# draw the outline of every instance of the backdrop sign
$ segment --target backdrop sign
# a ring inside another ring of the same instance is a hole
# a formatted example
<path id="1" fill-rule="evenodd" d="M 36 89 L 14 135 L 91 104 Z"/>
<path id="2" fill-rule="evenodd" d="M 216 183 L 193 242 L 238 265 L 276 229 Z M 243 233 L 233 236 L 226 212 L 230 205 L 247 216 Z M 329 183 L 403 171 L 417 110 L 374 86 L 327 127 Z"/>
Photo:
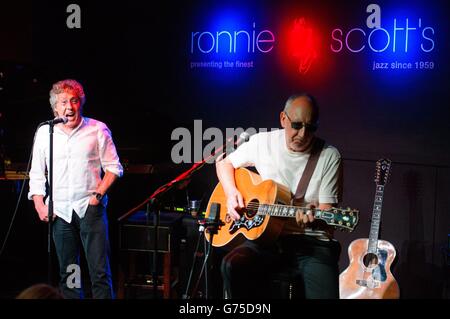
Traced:
<path id="1" fill-rule="evenodd" d="M 394 70 L 413 71 L 431 70 L 438 67 L 434 54 L 439 45 L 437 35 L 439 30 L 430 17 L 431 13 L 410 6 L 398 8 L 390 7 L 384 10 L 380 4 L 370 4 L 365 7 L 357 7 L 350 13 L 355 16 L 349 21 L 361 21 L 357 24 L 348 26 L 348 17 L 333 16 L 334 26 L 323 26 L 325 18 L 321 17 L 324 11 L 310 12 L 294 16 L 288 14 L 279 21 L 268 18 L 261 20 L 273 22 L 269 24 L 244 16 L 238 11 L 213 12 L 209 21 L 205 23 L 208 27 L 198 27 L 189 33 L 189 68 L 193 70 L 234 71 L 250 70 L 258 68 L 264 68 L 271 59 L 279 58 L 284 64 L 290 66 L 286 70 L 302 75 L 318 72 L 323 61 L 332 58 L 339 64 L 339 57 L 348 56 L 364 59 L 367 70 L 377 72 Z M 275 13 L 267 10 L 268 16 Z M 300 12 L 294 8 L 290 12 Z"/>

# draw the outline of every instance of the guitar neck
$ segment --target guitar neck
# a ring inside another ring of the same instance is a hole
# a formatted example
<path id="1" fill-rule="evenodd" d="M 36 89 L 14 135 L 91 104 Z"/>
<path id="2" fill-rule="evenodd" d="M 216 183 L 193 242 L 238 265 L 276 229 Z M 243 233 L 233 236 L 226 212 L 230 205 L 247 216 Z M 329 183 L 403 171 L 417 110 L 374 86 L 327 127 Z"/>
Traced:
<path id="1" fill-rule="evenodd" d="M 372 215 L 368 247 L 368 251 L 372 253 L 376 253 L 377 249 L 377 243 L 379 236 L 379 231 L 381 219 L 381 213 L 384 191 L 384 185 L 377 185 L 376 190 Z"/>
<path id="2" fill-rule="evenodd" d="M 301 209 L 305 211 L 309 209 L 308 207 L 294 206 L 283 205 L 277 204 L 260 204 L 258 210 L 257 214 L 262 215 L 267 215 L 271 216 L 291 218 L 295 218 L 297 210 Z M 317 209 L 314 209 L 314 217 L 317 219 L 324 219 L 331 218 L 335 215 L 331 212 Z"/>
<path id="3" fill-rule="evenodd" d="M 337 208 L 333 208 L 329 210 L 314 209 L 314 218 L 319 219 L 325 222 L 329 225 L 342 229 L 342 230 L 353 231 L 358 222 L 359 218 L 358 216 L 359 212 L 356 210 Z M 294 206 L 275 204 L 256 204 L 250 202 L 247 208 L 249 208 L 259 215 L 268 215 L 278 217 L 295 218 L 297 210 L 301 209 L 305 211 L 309 210 L 309 207 Z"/>

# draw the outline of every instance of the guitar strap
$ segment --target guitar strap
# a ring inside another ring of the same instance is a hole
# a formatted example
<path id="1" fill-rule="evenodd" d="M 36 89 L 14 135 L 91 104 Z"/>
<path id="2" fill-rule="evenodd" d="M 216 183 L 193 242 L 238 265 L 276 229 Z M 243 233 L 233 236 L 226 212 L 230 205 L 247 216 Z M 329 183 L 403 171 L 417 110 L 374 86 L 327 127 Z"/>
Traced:
<path id="1" fill-rule="evenodd" d="M 322 150 L 325 143 L 325 141 L 321 139 L 316 137 L 314 143 L 312 147 L 311 152 L 304 171 L 298 184 L 296 192 L 291 200 L 292 203 L 298 203 L 303 202 L 306 192 L 308 186 L 311 178 L 315 169 Z"/>

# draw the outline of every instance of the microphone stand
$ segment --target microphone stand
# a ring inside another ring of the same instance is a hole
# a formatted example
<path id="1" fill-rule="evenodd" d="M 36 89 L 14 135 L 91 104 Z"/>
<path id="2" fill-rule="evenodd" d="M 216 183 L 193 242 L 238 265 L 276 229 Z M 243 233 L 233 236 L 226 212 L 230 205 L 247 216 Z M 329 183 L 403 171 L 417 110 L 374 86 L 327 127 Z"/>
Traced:
<path id="1" fill-rule="evenodd" d="M 209 259 L 212 255 L 213 248 L 212 244 L 214 235 L 218 233 L 219 227 L 225 224 L 221 221 L 213 221 L 208 219 L 202 224 L 200 224 L 200 230 L 206 229 L 206 230 L 210 235 L 210 239 L 208 245 L 204 240 L 204 260 L 199 274 L 197 278 L 197 281 L 192 292 L 192 295 L 194 298 L 197 293 L 200 282 L 204 273 L 205 287 L 205 299 L 209 299 L 209 289 L 207 268 Z M 192 268 L 185 294 L 184 293 L 183 299 L 190 299 L 188 292 L 190 284 L 191 276 L 193 272 L 194 264 Z M 198 244 L 196 252 L 198 254 Z"/>
<path id="2" fill-rule="evenodd" d="M 158 282 L 157 276 L 158 260 L 158 234 L 160 219 L 160 210 L 158 198 L 159 197 L 167 192 L 171 189 L 177 184 L 190 178 L 193 173 L 199 169 L 204 165 L 206 161 L 202 161 L 197 163 L 196 163 L 187 171 L 183 173 L 168 183 L 160 187 L 149 197 L 143 202 L 119 218 L 118 221 L 120 222 L 127 218 L 138 210 L 144 205 L 148 204 L 147 212 L 147 216 L 149 215 L 148 213 L 150 209 L 149 206 L 154 208 L 153 224 L 154 228 L 154 250 L 152 262 L 153 266 L 152 278 L 154 295 L 152 296 L 156 299 L 157 298 Z M 148 216 L 147 221 L 149 220 Z"/>
<path id="3" fill-rule="evenodd" d="M 199 232 L 199 238 L 198 236 L 196 247 L 193 254 L 193 259 L 191 269 L 189 274 L 188 281 L 186 285 L 186 289 L 184 294 L 182 295 L 182 299 L 190 299 L 189 292 L 193 275 L 199 252 L 200 243 L 204 240 L 203 236 L 204 236 L 205 227 L 202 225 L 200 225 L 198 230 Z M 197 291 L 197 287 L 196 286 L 195 292 Z M 204 250 L 205 254 L 206 250 Z"/>
<path id="4" fill-rule="evenodd" d="M 53 215 L 54 211 L 53 196 L 53 140 L 54 126 L 53 122 L 49 122 L 49 168 L 48 175 L 49 193 L 48 216 L 48 244 L 47 248 L 48 254 L 48 284 L 52 286 L 52 248 L 51 241 L 53 229 Z"/>
<path id="5" fill-rule="evenodd" d="M 38 127 L 39 128 L 44 125 L 49 124 L 49 155 L 48 178 L 48 184 L 49 200 L 47 216 L 48 220 L 48 235 L 47 252 L 48 254 L 47 281 L 49 285 L 53 285 L 52 256 L 52 244 L 53 222 L 54 211 L 53 192 L 53 141 L 54 125 L 60 123 L 64 123 L 64 125 L 68 121 L 66 117 L 56 117 L 55 119 L 40 123 Z M 36 132 L 33 141 L 33 149 L 35 142 L 37 131 Z M 30 159 L 31 162 L 31 156 Z"/>
<path id="6" fill-rule="evenodd" d="M 118 222 L 120 222 L 127 218 L 149 202 L 151 207 L 152 206 L 158 205 L 158 197 L 166 193 L 176 185 L 191 178 L 192 175 L 203 167 L 205 163 L 214 159 L 220 155 L 224 154 L 228 146 L 235 146 L 247 140 L 249 136 L 245 131 L 241 135 L 239 140 L 235 143 L 233 137 L 228 138 L 226 142 L 212 154 L 207 157 L 207 158 L 193 164 L 191 168 L 181 174 L 171 181 L 163 185 L 153 192 L 154 193 L 137 206 L 118 218 Z M 158 233 L 160 209 L 159 208 L 155 210 L 156 216 L 154 216 L 155 241 L 154 244 L 155 249 L 153 257 L 153 273 L 154 275 L 157 268 L 158 260 L 157 254 L 158 242 Z M 153 276 L 153 288 L 154 292 L 157 292 L 157 279 Z M 157 294 L 154 294 L 154 298 L 157 298 Z"/>

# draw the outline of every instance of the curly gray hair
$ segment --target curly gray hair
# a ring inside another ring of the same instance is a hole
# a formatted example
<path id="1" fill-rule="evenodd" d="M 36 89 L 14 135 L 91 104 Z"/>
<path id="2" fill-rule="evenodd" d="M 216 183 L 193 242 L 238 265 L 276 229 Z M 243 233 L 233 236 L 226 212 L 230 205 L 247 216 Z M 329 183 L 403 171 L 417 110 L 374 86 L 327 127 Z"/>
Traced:
<path id="1" fill-rule="evenodd" d="M 59 94 L 65 92 L 69 90 L 73 90 L 81 100 L 81 106 L 83 106 L 86 100 L 84 92 L 84 90 L 81 84 L 75 80 L 71 79 L 65 79 L 67 80 L 62 80 L 55 83 L 50 91 L 50 98 L 49 100 L 53 111 L 55 111 L 55 109 L 57 101 L 57 94 Z"/>

